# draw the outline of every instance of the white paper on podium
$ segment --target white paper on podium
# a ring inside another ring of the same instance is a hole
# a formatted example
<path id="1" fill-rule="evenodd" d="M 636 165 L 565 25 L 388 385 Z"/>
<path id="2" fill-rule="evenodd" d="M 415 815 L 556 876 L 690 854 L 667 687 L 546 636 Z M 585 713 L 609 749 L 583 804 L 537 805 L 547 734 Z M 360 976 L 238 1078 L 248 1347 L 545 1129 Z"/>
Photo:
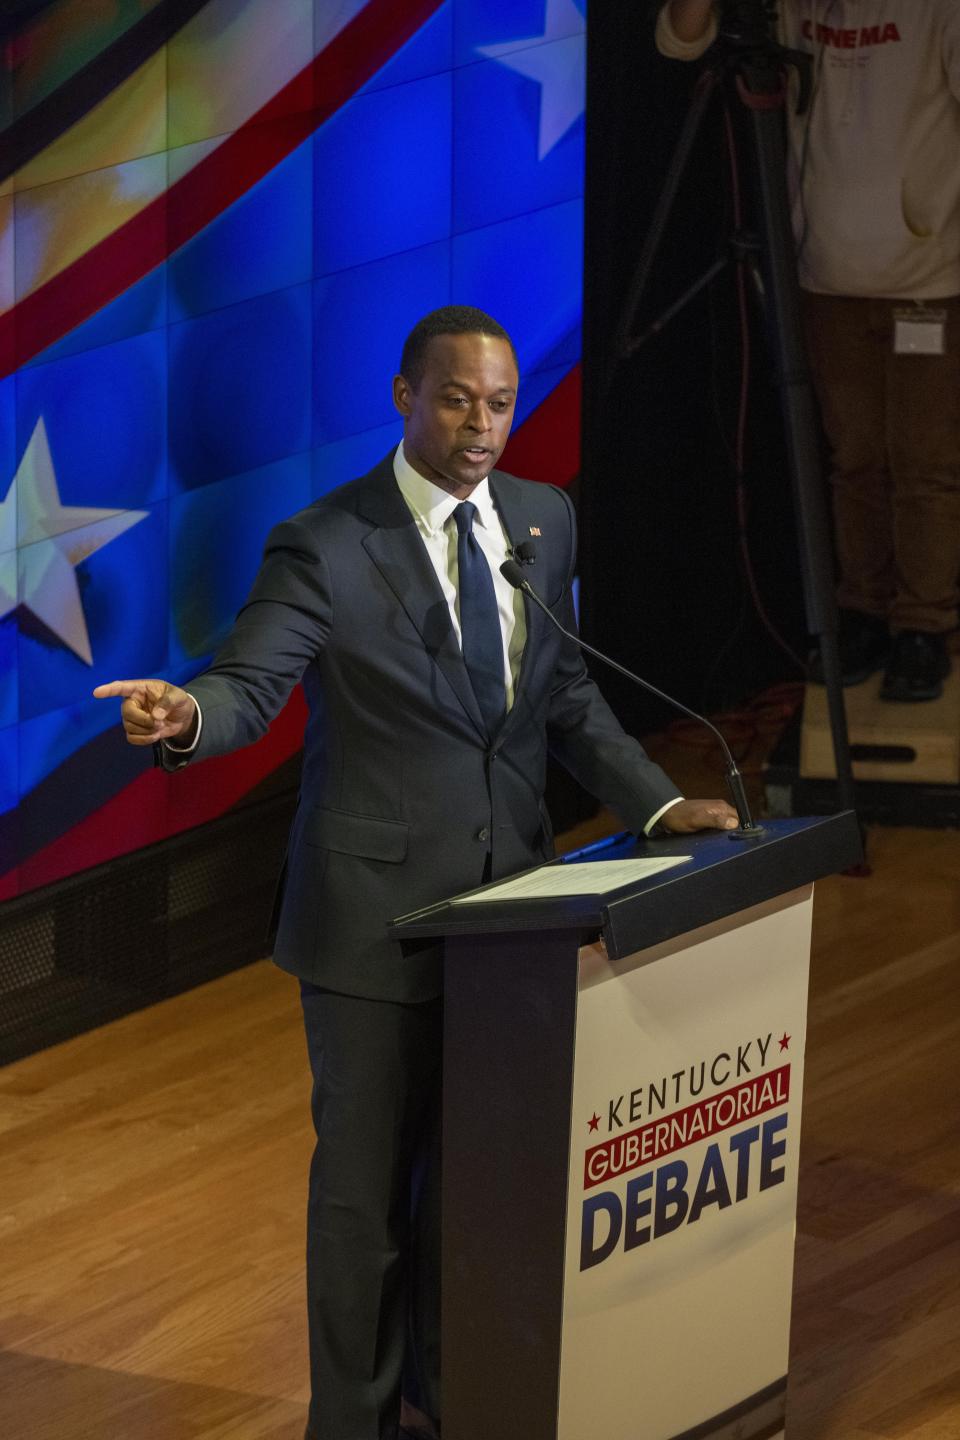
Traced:
<path id="1" fill-rule="evenodd" d="M 690 856 L 669 856 L 655 858 L 589 862 L 552 865 L 528 872 L 495 886 L 453 899 L 453 904 L 485 903 L 491 901 L 607 893 L 670 868 L 689 862 Z"/>

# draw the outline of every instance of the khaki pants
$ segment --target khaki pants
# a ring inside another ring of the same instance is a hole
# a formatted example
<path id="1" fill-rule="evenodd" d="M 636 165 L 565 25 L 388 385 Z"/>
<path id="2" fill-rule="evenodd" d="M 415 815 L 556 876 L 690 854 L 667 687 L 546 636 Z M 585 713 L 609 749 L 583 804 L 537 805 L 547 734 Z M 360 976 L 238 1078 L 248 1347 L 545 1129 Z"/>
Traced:
<path id="1" fill-rule="evenodd" d="M 946 353 L 941 356 L 893 354 L 894 311 L 910 302 L 804 294 L 804 316 L 813 378 L 832 455 L 833 510 L 839 573 L 838 600 L 841 606 L 888 619 L 892 631 L 913 630 L 942 633 L 956 626 L 960 564 L 960 297 L 928 302 L 931 308 L 947 310 Z"/>

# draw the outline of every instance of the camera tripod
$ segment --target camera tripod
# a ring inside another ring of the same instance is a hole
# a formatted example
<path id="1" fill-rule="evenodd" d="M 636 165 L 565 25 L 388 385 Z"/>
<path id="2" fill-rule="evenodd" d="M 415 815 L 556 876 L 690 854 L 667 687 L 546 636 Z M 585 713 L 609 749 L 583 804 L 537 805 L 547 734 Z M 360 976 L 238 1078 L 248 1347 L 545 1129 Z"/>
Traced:
<path id="1" fill-rule="evenodd" d="M 780 45 L 773 36 L 773 0 L 723 0 L 715 55 L 703 72 L 673 154 L 633 275 L 616 340 L 617 359 L 625 362 L 730 264 L 745 264 L 754 270 L 766 302 L 766 333 L 780 399 L 796 523 L 808 632 L 818 640 L 826 689 L 840 808 L 855 810 L 854 786 L 841 675 L 830 529 L 822 481 L 817 414 L 803 343 L 797 268 L 784 161 L 783 122 L 790 70 L 799 76 L 798 113 L 804 113 L 812 99 L 812 56 Z M 758 179 L 759 234 L 732 234 L 723 254 L 691 287 L 638 334 L 632 332 L 700 128 L 716 94 L 729 89 L 749 114 L 752 151 Z"/>

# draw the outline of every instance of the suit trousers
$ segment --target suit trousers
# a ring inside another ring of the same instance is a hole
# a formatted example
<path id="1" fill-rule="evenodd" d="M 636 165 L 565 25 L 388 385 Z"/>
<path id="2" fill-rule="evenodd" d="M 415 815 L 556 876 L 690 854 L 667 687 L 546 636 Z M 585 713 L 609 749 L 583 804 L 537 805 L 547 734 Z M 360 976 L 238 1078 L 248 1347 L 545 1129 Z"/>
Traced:
<path id="1" fill-rule="evenodd" d="M 402 1397 L 431 1417 L 439 1417 L 440 1160 L 442 1000 L 405 1004 L 343 995 L 301 982 L 301 997 L 313 1085 L 312 1106 L 316 1145 L 310 1169 L 307 1235 L 307 1289 L 312 1396 L 309 1423 L 316 1440 L 396 1440 Z"/>
<path id="2" fill-rule="evenodd" d="M 892 631 L 915 630 L 940 634 L 956 626 L 960 564 L 960 297 L 926 302 L 929 308 L 947 312 L 944 355 L 894 354 L 895 311 L 910 308 L 910 302 L 804 293 L 804 316 L 812 373 L 833 462 L 832 486 L 835 539 L 839 571 L 839 605 L 888 620 Z"/>

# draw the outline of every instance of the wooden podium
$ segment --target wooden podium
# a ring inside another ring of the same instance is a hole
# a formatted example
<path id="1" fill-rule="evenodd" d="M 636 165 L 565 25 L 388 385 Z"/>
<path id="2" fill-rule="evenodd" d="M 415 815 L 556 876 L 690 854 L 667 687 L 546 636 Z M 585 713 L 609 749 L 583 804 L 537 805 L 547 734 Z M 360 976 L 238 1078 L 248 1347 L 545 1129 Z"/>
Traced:
<path id="1" fill-rule="evenodd" d="M 395 939 L 445 939 L 443 1226 L 443 1423 L 445 1440 L 768 1440 L 784 1434 L 812 883 L 860 859 L 859 828 L 851 815 L 770 822 L 758 840 L 739 842 L 717 833 L 639 843 L 629 837 L 583 861 L 666 855 L 689 857 L 673 868 L 609 893 L 520 900 L 449 901 L 394 923 Z"/>

